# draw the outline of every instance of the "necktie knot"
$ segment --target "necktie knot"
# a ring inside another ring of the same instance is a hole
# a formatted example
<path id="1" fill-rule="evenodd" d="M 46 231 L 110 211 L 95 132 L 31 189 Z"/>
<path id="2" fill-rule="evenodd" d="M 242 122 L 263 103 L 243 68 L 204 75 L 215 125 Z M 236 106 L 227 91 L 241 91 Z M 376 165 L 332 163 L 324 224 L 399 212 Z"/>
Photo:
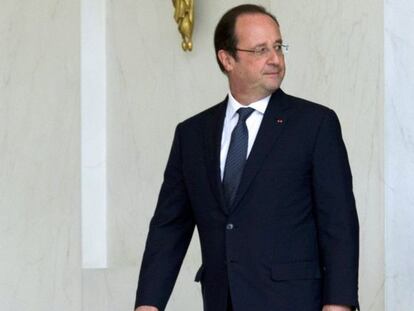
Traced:
<path id="1" fill-rule="evenodd" d="M 239 121 L 245 122 L 249 116 L 253 113 L 255 109 L 248 107 L 244 108 L 239 108 L 237 111 L 237 112 L 239 115 Z"/>

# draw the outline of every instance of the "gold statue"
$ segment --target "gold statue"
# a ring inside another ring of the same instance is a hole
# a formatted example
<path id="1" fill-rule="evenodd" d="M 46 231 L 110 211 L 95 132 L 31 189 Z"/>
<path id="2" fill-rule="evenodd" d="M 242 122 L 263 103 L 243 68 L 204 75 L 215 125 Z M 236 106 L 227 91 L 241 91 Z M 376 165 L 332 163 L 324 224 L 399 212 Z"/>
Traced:
<path id="1" fill-rule="evenodd" d="M 194 15 L 194 7 L 193 0 L 172 0 L 175 9 L 174 18 L 178 25 L 178 29 L 181 34 L 183 40 L 182 43 L 182 47 L 184 51 L 192 51 L 192 38 Z"/>

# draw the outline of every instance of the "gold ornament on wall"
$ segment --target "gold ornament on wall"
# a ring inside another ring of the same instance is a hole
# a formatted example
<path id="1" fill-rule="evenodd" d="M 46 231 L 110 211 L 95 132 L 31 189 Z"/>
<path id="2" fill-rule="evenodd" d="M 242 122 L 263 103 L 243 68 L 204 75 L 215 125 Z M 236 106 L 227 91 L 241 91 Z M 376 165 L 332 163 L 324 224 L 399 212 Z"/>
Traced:
<path id="1" fill-rule="evenodd" d="M 175 9 L 174 18 L 178 25 L 178 29 L 182 37 L 182 47 L 184 51 L 191 51 L 193 46 L 192 41 L 192 36 L 194 24 L 194 0 L 172 0 Z"/>

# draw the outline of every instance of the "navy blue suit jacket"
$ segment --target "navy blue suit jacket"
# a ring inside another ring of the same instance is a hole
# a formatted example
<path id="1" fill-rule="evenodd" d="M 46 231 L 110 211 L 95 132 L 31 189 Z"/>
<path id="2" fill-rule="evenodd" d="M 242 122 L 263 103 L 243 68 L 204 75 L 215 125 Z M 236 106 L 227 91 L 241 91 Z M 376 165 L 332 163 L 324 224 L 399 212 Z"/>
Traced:
<path id="1" fill-rule="evenodd" d="M 352 177 L 338 119 L 335 113 L 326 107 L 287 95 L 280 88 L 272 95 L 244 170 L 234 203 L 231 207 L 225 206 L 220 177 L 220 145 L 227 100 L 182 122 L 177 126 L 156 209 L 150 227 L 140 272 L 135 306 L 152 305 L 164 310 L 173 288 L 196 225 L 199 234 L 202 256 L 202 264 L 194 280 L 200 281 L 205 311 L 225 311 L 228 292 L 230 288 L 234 309 L 240 311 L 320 311 L 323 304 L 349 305 L 357 307 L 359 228 L 352 187 Z"/>

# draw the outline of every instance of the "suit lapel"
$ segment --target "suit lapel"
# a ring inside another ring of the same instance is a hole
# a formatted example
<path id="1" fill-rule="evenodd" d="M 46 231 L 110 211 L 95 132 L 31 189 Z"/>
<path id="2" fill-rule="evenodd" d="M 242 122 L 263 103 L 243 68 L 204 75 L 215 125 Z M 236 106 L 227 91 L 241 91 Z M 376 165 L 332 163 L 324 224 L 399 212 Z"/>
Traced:
<path id="1" fill-rule="evenodd" d="M 251 151 L 246 163 L 238 190 L 232 206 L 230 210 L 234 210 L 240 202 L 264 161 L 273 146 L 282 132 L 287 122 L 287 111 L 289 107 L 286 94 L 279 88 L 272 96 L 270 100 Z M 224 213 L 228 215 L 229 211 L 226 206 L 223 193 L 220 170 L 220 161 L 221 139 L 228 98 L 212 109 L 207 117 L 204 129 L 205 145 L 205 156 L 207 172 L 212 191 Z"/>
<path id="2" fill-rule="evenodd" d="M 287 119 L 287 111 L 289 107 L 286 94 L 280 89 L 272 95 L 267 108 L 264 114 L 263 119 L 251 151 L 245 165 L 243 173 L 231 210 L 234 210 L 240 202 L 263 163 L 275 143 L 286 125 Z"/>
<path id="3" fill-rule="evenodd" d="M 211 188 L 222 210 L 227 214 L 224 197 L 221 184 L 220 161 L 221 139 L 228 98 L 226 97 L 224 101 L 217 105 L 215 108 L 211 109 L 210 113 L 207 118 L 206 123 L 204 137 L 205 135 L 205 145 L 206 153 L 205 151 L 207 172 Z"/>

